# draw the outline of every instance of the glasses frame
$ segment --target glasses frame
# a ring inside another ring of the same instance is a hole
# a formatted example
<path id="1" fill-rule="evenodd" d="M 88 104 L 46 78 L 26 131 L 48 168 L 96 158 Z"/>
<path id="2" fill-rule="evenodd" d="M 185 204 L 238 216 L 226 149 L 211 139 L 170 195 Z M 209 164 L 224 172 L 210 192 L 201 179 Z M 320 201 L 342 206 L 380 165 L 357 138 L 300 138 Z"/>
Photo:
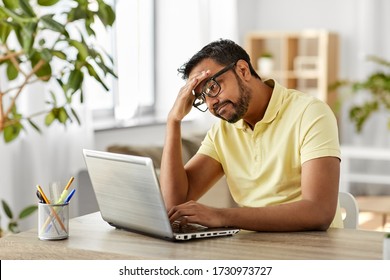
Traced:
<path id="1" fill-rule="evenodd" d="M 209 109 L 206 105 L 206 109 L 202 109 L 198 106 L 200 106 L 205 103 L 206 103 L 206 96 L 213 98 L 217 97 L 220 94 L 221 90 L 221 86 L 217 81 L 216 79 L 223 74 L 228 71 L 234 68 L 237 62 L 233 62 L 222 69 L 215 74 L 207 80 L 202 88 L 202 92 L 198 95 L 194 94 L 196 97 L 193 102 L 193 107 L 194 107 L 203 112 L 205 112 Z M 206 85 L 211 81 L 213 81 L 218 87 L 218 91 L 217 93 L 213 95 L 205 92 L 207 91 Z"/>

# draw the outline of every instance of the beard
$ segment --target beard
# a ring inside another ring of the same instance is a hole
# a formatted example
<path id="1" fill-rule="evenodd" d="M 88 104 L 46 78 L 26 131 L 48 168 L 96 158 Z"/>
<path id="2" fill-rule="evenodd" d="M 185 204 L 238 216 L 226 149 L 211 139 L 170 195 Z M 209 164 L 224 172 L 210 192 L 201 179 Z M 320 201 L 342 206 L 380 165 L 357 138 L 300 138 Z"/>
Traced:
<path id="1" fill-rule="evenodd" d="M 248 87 L 245 86 L 239 78 L 235 72 L 235 74 L 239 89 L 239 93 L 240 93 L 238 101 L 234 103 L 228 100 L 221 103 L 218 107 L 220 107 L 226 104 L 230 104 L 233 108 L 229 113 L 228 111 L 228 116 L 224 117 L 216 113 L 216 116 L 220 118 L 225 120 L 230 123 L 234 123 L 238 121 L 243 118 L 243 117 L 246 113 L 248 109 L 250 100 L 252 96 L 251 91 Z M 218 110 L 214 110 L 215 113 Z"/>

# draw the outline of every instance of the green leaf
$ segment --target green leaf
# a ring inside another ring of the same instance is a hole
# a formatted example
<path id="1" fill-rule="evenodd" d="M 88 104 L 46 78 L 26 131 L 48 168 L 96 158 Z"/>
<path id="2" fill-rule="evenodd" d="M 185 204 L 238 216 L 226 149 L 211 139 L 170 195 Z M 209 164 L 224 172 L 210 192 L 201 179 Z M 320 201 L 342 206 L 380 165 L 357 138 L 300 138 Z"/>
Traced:
<path id="1" fill-rule="evenodd" d="M 52 6 L 59 2 L 59 0 L 38 0 L 38 4 L 42 6 Z"/>
<path id="2" fill-rule="evenodd" d="M 23 24 L 28 22 L 32 20 L 29 18 L 25 18 L 19 15 L 12 10 L 7 8 L 8 7 L 1 7 L 0 5 L 0 10 L 1 10 L 7 15 L 12 18 L 12 20 L 19 24 L 23 25 Z"/>
<path id="3" fill-rule="evenodd" d="M 113 77 L 117 78 L 117 75 L 116 74 L 112 69 L 102 62 L 100 62 L 96 61 L 97 65 L 103 70 L 105 75 L 107 75 L 107 73 L 111 74 Z"/>
<path id="4" fill-rule="evenodd" d="M 52 59 L 52 53 L 49 49 L 45 48 L 43 48 L 40 53 L 42 59 L 46 61 L 46 62 L 50 62 Z"/>
<path id="5" fill-rule="evenodd" d="M 99 2 L 99 6 L 98 13 L 97 13 L 99 18 L 102 22 L 104 26 L 112 26 L 115 20 L 115 13 L 112 8 L 112 7 L 108 5 L 102 1 L 97 1 Z"/>
<path id="6" fill-rule="evenodd" d="M 6 43 L 4 42 L 6 42 L 9 35 L 12 29 L 8 24 L 0 24 L 0 42 Z M 2 17 L 1 10 L 0 11 L 0 17 Z"/>
<path id="7" fill-rule="evenodd" d="M 2 206 L 4 211 L 6 215 L 9 219 L 13 219 L 13 214 L 8 204 L 5 200 L 0 201 L 2 202 Z"/>
<path id="8" fill-rule="evenodd" d="M 29 3 L 29 1 L 23 0 L 19 0 L 19 4 L 20 8 L 24 11 L 24 13 L 30 17 L 36 17 L 36 15 L 32 7 Z"/>
<path id="9" fill-rule="evenodd" d="M 91 64 L 87 64 L 88 73 L 97 81 L 101 84 L 106 91 L 109 91 L 109 89 L 101 79 Z"/>
<path id="10" fill-rule="evenodd" d="M 36 30 L 37 28 L 37 23 L 33 22 L 35 23 L 29 23 L 24 25 L 22 29 L 20 30 L 18 38 L 26 54 L 31 54 L 32 48 L 34 43 Z"/>
<path id="11" fill-rule="evenodd" d="M 30 206 L 29 206 L 25 208 L 21 211 L 19 215 L 19 219 L 23 219 L 34 213 L 37 209 L 37 206 L 36 205 L 32 205 Z"/>
<path id="12" fill-rule="evenodd" d="M 65 28 L 63 24 L 60 23 L 53 19 L 54 14 L 49 14 L 41 17 L 40 20 L 43 26 L 47 28 L 48 29 L 58 32 L 62 34 L 67 33 Z"/>
<path id="13" fill-rule="evenodd" d="M 36 73 L 35 73 L 37 77 L 44 81 L 48 81 L 50 79 L 52 74 L 52 70 L 50 64 L 47 62 L 45 62 L 39 69 Z M 32 67 L 34 67 L 42 60 L 44 59 L 42 57 L 37 51 L 31 58 Z"/>
<path id="14" fill-rule="evenodd" d="M 82 125 L 81 124 L 80 120 L 76 112 L 72 107 L 71 110 L 71 111 L 74 117 L 75 117 L 78 124 L 78 125 Z"/>
<path id="15" fill-rule="evenodd" d="M 8 225 L 8 230 L 13 233 L 18 233 L 21 231 L 18 228 L 18 223 L 15 221 L 11 221 Z"/>
<path id="16" fill-rule="evenodd" d="M 46 126 L 50 126 L 56 118 L 56 116 L 53 112 L 53 110 L 47 114 L 45 118 L 45 124 Z"/>
<path id="17" fill-rule="evenodd" d="M 81 88 L 84 79 L 84 75 L 82 71 L 75 69 L 77 70 L 72 71 L 69 76 L 67 87 L 68 90 L 72 90 L 71 94 L 72 94 L 76 91 Z"/>
<path id="18" fill-rule="evenodd" d="M 59 110 L 58 115 L 58 119 L 60 123 L 65 124 L 69 117 L 66 111 L 62 106 Z"/>
<path id="19" fill-rule="evenodd" d="M 5 127 L 3 131 L 3 136 L 6 143 L 8 143 L 16 139 L 18 136 L 23 127 L 20 123 L 18 123 L 16 124 L 10 125 Z"/>
<path id="20" fill-rule="evenodd" d="M 30 119 L 27 119 L 29 123 L 37 132 L 41 133 L 41 131 L 39 127 L 29 118 Z"/>
<path id="21" fill-rule="evenodd" d="M 85 10 L 81 9 L 80 10 L 77 6 L 76 8 L 71 9 L 68 14 L 68 19 L 67 17 L 68 22 L 73 22 L 81 19 L 85 19 L 87 18 L 87 14 Z"/>
<path id="22" fill-rule="evenodd" d="M 53 102 L 52 103 L 56 108 L 57 105 L 57 100 L 56 96 L 54 92 L 50 90 L 50 94 Z"/>
<path id="23" fill-rule="evenodd" d="M 80 103 L 83 103 L 84 101 L 84 96 L 82 88 L 80 91 Z"/>
<path id="24" fill-rule="evenodd" d="M 88 47 L 84 44 L 78 41 L 74 40 L 69 40 L 69 44 L 77 49 L 78 53 L 77 57 L 78 57 L 79 60 L 84 61 L 87 59 L 88 55 Z"/>
<path id="25" fill-rule="evenodd" d="M 19 8 L 19 1 L 13 0 L 3 0 L 4 6 L 10 9 L 14 9 L 12 10 Z"/>
<path id="26" fill-rule="evenodd" d="M 57 57 L 63 60 L 66 60 L 67 58 L 66 54 L 64 52 L 60 51 L 52 50 L 51 53 L 52 55 Z"/>
<path id="27" fill-rule="evenodd" d="M 94 30 L 93 31 L 92 27 L 94 23 L 94 19 L 93 17 L 89 17 L 85 19 L 85 23 L 84 26 L 87 32 L 88 36 L 96 36 L 96 34 Z"/>
<path id="28" fill-rule="evenodd" d="M 16 68 L 12 62 L 8 62 L 7 65 L 7 74 L 8 80 L 12 81 L 13 80 L 17 78 L 19 73 L 18 69 Z"/>

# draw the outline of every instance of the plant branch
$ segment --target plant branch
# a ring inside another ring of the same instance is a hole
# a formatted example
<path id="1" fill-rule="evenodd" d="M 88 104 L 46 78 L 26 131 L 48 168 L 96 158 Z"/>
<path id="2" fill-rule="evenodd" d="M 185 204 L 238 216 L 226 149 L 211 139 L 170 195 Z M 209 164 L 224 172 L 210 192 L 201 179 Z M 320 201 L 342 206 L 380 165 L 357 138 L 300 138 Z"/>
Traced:
<path id="1" fill-rule="evenodd" d="M 11 62 L 20 73 L 24 76 L 26 76 L 26 73 L 20 68 L 20 64 L 19 63 L 16 59 L 16 57 L 18 57 L 23 54 L 24 54 L 24 51 L 20 51 L 16 52 L 11 51 L 7 46 L 6 44 L 5 47 L 5 48 L 7 52 L 7 55 L 3 55 L 3 57 L 0 57 L 0 61 L 10 60 Z"/>
<path id="2" fill-rule="evenodd" d="M 51 111 L 49 110 L 43 110 L 45 111 L 36 112 L 32 114 L 31 115 L 26 117 L 22 117 L 21 119 L 13 119 L 9 120 L 4 123 L 4 127 L 12 125 L 18 123 L 22 120 L 27 120 L 38 116 L 47 113 Z"/>
<path id="3" fill-rule="evenodd" d="M 7 53 L 5 56 L 4 53 L 1 57 L 0 55 L 0 62 L 8 60 L 12 58 L 20 56 L 22 53 L 23 55 L 23 51 L 18 51 L 20 52 L 13 52 Z"/>
<path id="4" fill-rule="evenodd" d="M 22 85 L 16 86 L 12 88 L 8 88 L 7 90 L 2 93 L 0 91 L 0 94 L 6 95 L 13 91 L 20 89 L 20 88 L 25 86 L 29 84 L 32 84 L 39 81 L 44 80 L 48 78 L 52 77 L 55 75 L 49 76 L 51 75 L 46 75 L 48 76 L 43 76 L 34 80 L 26 81 L 24 81 Z"/>
<path id="5" fill-rule="evenodd" d="M 23 90 L 25 86 L 29 83 L 29 79 L 45 64 L 45 62 L 42 58 L 33 68 L 31 72 L 25 77 L 25 81 L 23 83 L 19 88 L 17 92 L 14 97 L 12 97 L 10 106 L 9 107 L 5 114 L 5 116 L 8 116 L 12 110 L 13 107 L 15 106 L 16 100 Z"/>

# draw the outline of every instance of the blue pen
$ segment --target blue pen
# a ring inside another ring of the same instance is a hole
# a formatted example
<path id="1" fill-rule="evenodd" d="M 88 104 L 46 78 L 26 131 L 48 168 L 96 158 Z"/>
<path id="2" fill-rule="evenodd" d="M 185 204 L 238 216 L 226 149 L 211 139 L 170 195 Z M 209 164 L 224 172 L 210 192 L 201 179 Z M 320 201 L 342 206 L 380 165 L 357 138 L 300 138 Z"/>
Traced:
<path id="1" fill-rule="evenodd" d="M 73 189 L 68 195 L 65 200 L 64 203 L 64 204 L 69 203 L 69 202 L 74 194 L 76 190 L 77 189 Z"/>

